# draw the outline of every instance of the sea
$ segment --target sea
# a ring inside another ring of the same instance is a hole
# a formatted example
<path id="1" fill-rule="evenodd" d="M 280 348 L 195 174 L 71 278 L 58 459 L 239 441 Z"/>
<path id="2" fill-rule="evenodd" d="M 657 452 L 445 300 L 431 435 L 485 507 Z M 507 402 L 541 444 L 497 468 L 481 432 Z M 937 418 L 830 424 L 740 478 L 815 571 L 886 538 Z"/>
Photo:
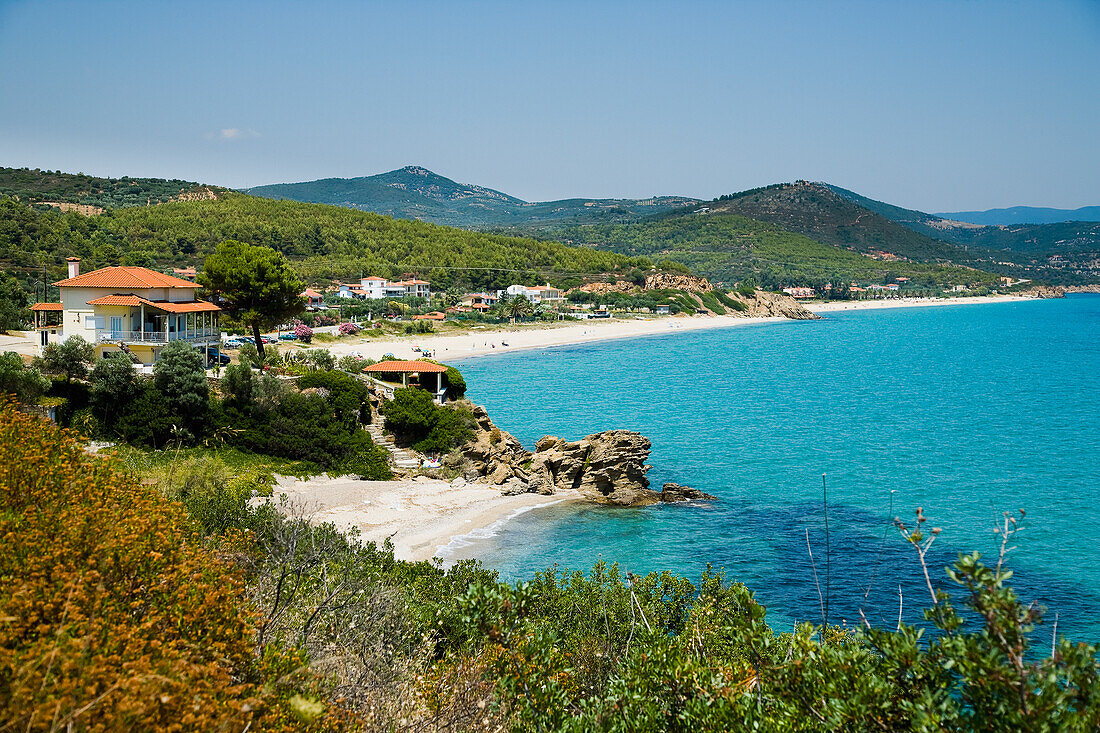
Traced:
<path id="1" fill-rule="evenodd" d="M 1047 608 L 1046 623 L 1032 634 L 1036 644 L 1049 644 L 1054 631 L 1077 641 L 1100 642 L 1100 295 L 1073 295 L 1062 299 L 833 312 L 820 320 L 754 324 L 510 353 L 457 361 L 469 386 L 469 397 L 530 449 L 544 434 L 574 439 L 613 428 L 639 431 L 652 441 L 650 481 L 658 490 L 665 481 L 685 484 L 717 496 L 715 502 L 624 508 L 562 503 L 522 514 L 483 533 L 465 550 L 512 582 L 549 568 L 586 571 L 601 560 L 638 574 L 667 570 L 696 581 L 709 566 L 752 590 L 779 632 L 805 621 L 858 625 L 862 614 L 871 624 L 922 623 L 922 609 L 932 603 L 917 555 L 895 522 L 914 528 L 919 507 L 927 519 L 922 529 L 940 528 L 926 555 L 932 583 L 960 600 L 966 595 L 943 572 L 961 553 L 980 552 L 987 563 L 997 562 L 1006 513 L 1016 521 L 1005 557 L 1016 593 Z"/>

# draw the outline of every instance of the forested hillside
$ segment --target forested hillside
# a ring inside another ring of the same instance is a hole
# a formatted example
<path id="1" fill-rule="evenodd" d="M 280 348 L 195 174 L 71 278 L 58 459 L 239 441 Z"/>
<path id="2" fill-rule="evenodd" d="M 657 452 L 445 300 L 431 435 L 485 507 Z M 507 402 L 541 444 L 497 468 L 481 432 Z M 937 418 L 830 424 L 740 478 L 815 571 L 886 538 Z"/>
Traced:
<path id="1" fill-rule="evenodd" d="M 156 267 L 198 263 L 226 238 L 272 247 L 288 255 L 302 276 L 313 281 L 373 274 L 395 278 L 411 272 L 431 280 L 438 287 L 503 287 L 520 279 L 532 283 L 548 279 L 558 283 L 579 282 L 583 275 L 630 272 L 636 268 L 650 269 L 650 261 L 599 250 L 569 247 L 559 243 L 519 237 L 478 233 L 418 222 L 395 220 L 384 216 L 339 207 L 264 199 L 230 192 L 215 200 L 190 201 L 112 210 L 95 217 L 34 208 L 10 199 L 0 199 L 0 267 L 18 272 L 39 274 L 44 264 L 52 275 L 61 275 L 65 257 L 75 255 L 86 259 L 85 269 L 120 263 Z"/>
<path id="2" fill-rule="evenodd" d="M 117 179 L 93 177 L 80 173 L 75 174 L 24 168 L 0 168 L 0 194 L 9 195 L 25 203 L 46 202 L 62 202 L 106 208 L 154 204 L 174 200 L 183 195 L 205 188 L 194 182 L 175 179 L 141 178 L 124 177 Z M 203 190 L 202 195 L 210 195 Z"/>
<path id="3" fill-rule="evenodd" d="M 930 288 L 952 284 L 991 285 L 997 280 L 993 274 L 950 265 L 877 260 L 840 247 L 827 245 L 775 225 L 734 215 L 712 215 L 686 214 L 643 223 L 624 225 L 587 225 L 574 227 L 566 232 L 566 241 L 593 245 L 634 256 L 640 255 L 671 259 L 716 282 L 732 283 L 752 277 L 767 288 L 795 285 L 820 287 L 827 283 L 865 282 L 870 283 L 891 282 L 902 275 Z"/>
<path id="4" fill-rule="evenodd" d="M 556 231 L 563 223 L 586 222 L 622 222 L 677 209 L 697 201 L 682 197 L 656 197 L 648 199 L 594 199 L 576 198 L 546 202 L 528 202 L 492 189 L 470 184 L 459 183 L 419 166 L 409 166 L 378 175 L 354 178 L 333 178 L 297 183 L 275 184 L 246 189 L 245 193 L 268 198 L 338 205 L 403 218 L 474 229 L 510 228 L 517 227 L 546 232 Z"/>

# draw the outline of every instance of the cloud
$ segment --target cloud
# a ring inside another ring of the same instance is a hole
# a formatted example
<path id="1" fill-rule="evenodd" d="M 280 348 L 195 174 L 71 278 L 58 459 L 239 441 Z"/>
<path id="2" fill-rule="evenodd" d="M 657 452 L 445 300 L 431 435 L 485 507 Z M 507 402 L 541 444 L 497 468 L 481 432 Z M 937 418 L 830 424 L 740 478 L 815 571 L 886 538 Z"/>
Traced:
<path id="1" fill-rule="evenodd" d="M 260 133 L 253 129 L 229 128 L 223 128 L 215 132 L 208 132 L 205 136 L 206 139 L 211 140 L 229 141 L 250 138 L 256 138 L 260 136 Z"/>

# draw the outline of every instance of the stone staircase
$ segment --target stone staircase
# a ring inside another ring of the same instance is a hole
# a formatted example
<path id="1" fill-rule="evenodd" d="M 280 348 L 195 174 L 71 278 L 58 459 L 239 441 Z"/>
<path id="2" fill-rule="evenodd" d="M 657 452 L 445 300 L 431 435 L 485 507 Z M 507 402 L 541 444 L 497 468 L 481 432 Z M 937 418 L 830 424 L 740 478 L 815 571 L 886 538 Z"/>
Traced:
<path id="1" fill-rule="evenodd" d="M 419 467 L 420 461 L 411 451 L 397 447 L 392 435 L 387 435 L 383 430 L 376 415 L 375 421 L 365 427 L 375 443 L 389 452 L 391 464 L 396 468 L 404 470 L 411 470 Z"/>

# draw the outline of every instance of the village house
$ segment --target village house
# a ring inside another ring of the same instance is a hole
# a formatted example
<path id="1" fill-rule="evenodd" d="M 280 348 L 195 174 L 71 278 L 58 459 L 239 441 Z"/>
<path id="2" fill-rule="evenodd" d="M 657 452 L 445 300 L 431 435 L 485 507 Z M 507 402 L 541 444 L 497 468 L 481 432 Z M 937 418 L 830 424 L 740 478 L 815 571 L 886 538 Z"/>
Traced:
<path id="1" fill-rule="evenodd" d="M 301 295 L 306 301 L 306 306 L 307 310 L 320 310 L 325 309 L 323 302 L 323 297 L 321 293 L 311 288 L 307 288 Z"/>
<path id="2" fill-rule="evenodd" d="M 340 284 L 338 292 L 339 297 L 362 299 L 382 299 L 412 297 L 431 298 L 430 282 L 417 279 L 394 281 L 375 276 L 363 277 L 358 284 Z"/>
<path id="3" fill-rule="evenodd" d="M 79 257 L 68 258 L 69 277 L 54 284 L 60 289 L 60 303 L 37 303 L 32 308 L 39 337 L 39 352 L 51 343 L 59 343 L 77 334 L 94 345 L 97 356 L 119 351 L 128 352 L 144 365 L 152 365 L 167 342 L 183 340 L 205 349 L 220 347 L 219 306 L 195 298 L 196 283 L 141 267 L 127 266 L 107 267 L 81 275 Z"/>
<path id="4" fill-rule="evenodd" d="M 521 285 L 512 285 L 502 292 L 511 297 L 519 295 L 525 297 L 534 305 L 542 304 L 543 303 L 554 305 L 563 303 L 565 299 L 561 290 L 553 287 L 547 282 L 545 286 L 536 286 L 532 287 Z"/>
<path id="5" fill-rule="evenodd" d="M 460 301 L 459 305 L 465 308 L 477 310 L 489 310 L 498 303 L 498 298 L 486 293 L 471 293 L 463 296 Z"/>
<path id="6" fill-rule="evenodd" d="M 805 287 L 788 287 L 782 289 L 782 292 L 793 298 L 802 299 L 814 298 L 817 294 L 813 288 Z"/>

